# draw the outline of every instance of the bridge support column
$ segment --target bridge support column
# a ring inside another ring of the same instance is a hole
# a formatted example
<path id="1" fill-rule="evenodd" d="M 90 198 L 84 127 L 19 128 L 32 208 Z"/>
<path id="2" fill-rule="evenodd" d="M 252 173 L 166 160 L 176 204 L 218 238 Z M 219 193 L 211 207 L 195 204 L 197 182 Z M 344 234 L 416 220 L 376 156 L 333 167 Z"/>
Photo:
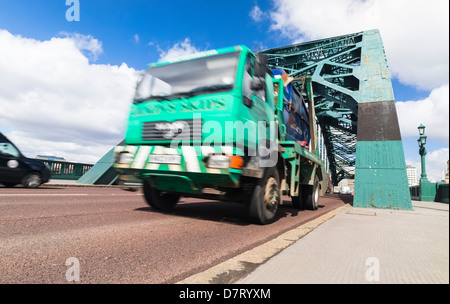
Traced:
<path id="1" fill-rule="evenodd" d="M 394 101 L 384 101 L 380 102 L 359 103 L 358 128 L 356 150 L 355 188 L 354 207 L 367 207 L 412 210 L 412 207 L 408 182 L 403 148 L 396 110 Z"/>
<path id="2" fill-rule="evenodd" d="M 406 166 L 390 74 L 385 56 L 383 44 L 378 30 L 365 32 L 361 57 L 361 68 L 360 99 L 358 103 L 358 126 L 356 148 L 355 177 L 355 193 L 353 205 L 357 207 L 367 207 L 412 210 L 412 206 L 406 170 Z"/>

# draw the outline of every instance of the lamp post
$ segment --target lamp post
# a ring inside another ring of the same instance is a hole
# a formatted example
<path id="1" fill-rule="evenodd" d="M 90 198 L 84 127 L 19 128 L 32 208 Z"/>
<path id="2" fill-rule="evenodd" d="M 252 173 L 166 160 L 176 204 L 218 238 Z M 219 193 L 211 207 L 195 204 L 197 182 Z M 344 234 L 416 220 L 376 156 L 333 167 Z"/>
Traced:
<path id="1" fill-rule="evenodd" d="M 437 193 L 436 183 L 432 183 L 428 180 L 427 176 L 426 171 L 425 157 L 427 153 L 425 146 L 426 145 L 427 137 L 425 134 L 425 128 L 422 124 L 418 127 L 419 133 L 419 137 L 418 141 L 419 149 L 419 153 L 421 156 L 421 163 L 422 171 L 420 181 L 420 201 L 429 201 L 431 202 L 436 200 L 436 191 Z"/>
<path id="2" fill-rule="evenodd" d="M 426 169 L 425 156 L 427 153 L 425 146 L 426 144 L 427 137 L 425 134 L 425 128 L 426 127 L 421 124 L 418 128 L 420 137 L 417 141 L 418 141 L 419 149 L 419 153 L 421 156 L 421 175 L 420 182 L 423 183 L 429 182 L 427 178 Z"/>

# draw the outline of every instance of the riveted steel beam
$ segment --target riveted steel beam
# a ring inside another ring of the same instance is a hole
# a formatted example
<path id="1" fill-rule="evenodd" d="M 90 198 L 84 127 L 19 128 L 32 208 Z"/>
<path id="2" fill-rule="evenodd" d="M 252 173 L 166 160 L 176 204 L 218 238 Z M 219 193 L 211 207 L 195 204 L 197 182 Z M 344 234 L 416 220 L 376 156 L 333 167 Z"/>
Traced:
<path id="1" fill-rule="evenodd" d="M 406 167 L 395 105 L 392 85 L 383 44 L 378 29 L 266 50 L 261 52 L 267 55 L 270 68 L 282 68 L 293 77 L 310 76 L 314 91 L 316 117 L 321 130 L 326 148 L 332 184 L 336 185 L 342 178 L 355 178 L 355 192 L 354 205 L 364 207 L 411 209 L 411 204 L 406 173 Z M 297 81 L 296 85 L 302 93 L 301 83 Z"/>

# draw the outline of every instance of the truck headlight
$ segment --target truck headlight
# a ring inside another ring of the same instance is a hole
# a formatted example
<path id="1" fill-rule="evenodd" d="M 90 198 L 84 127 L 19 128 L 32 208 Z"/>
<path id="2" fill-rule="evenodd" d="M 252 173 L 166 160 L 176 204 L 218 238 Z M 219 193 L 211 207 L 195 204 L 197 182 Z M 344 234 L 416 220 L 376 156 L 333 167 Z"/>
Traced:
<path id="1" fill-rule="evenodd" d="M 207 160 L 207 167 L 211 168 L 222 169 L 228 169 L 230 161 L 228 156 L 220 154 L 216 155 L 212 154 L 214 155 L 210 155 Z"/>
<path id="2" fill-rule="evenodd" d="M 133 154 L 128 152 L 120 152 L 118 156 L 117 162 L 120 164 L 130 164 L 133 160 Z"/>

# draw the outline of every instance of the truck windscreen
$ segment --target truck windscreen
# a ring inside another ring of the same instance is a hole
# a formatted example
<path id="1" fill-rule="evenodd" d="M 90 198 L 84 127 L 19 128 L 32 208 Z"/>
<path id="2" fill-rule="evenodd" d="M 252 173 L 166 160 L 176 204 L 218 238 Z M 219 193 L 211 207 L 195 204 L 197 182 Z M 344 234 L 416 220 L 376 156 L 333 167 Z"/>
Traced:
<path id="1" fill-rule="evenodd" d="M 237 69 L 239 58 L 239 52 L 228 53 L 205 57 L 179 62 L 148 68 L 137 86 L 134 102 L 137 103 L 153 100 L 165 100 L 183 97 L 188 97 L 201 94 L 231 90 L 235 84 Z"/>

